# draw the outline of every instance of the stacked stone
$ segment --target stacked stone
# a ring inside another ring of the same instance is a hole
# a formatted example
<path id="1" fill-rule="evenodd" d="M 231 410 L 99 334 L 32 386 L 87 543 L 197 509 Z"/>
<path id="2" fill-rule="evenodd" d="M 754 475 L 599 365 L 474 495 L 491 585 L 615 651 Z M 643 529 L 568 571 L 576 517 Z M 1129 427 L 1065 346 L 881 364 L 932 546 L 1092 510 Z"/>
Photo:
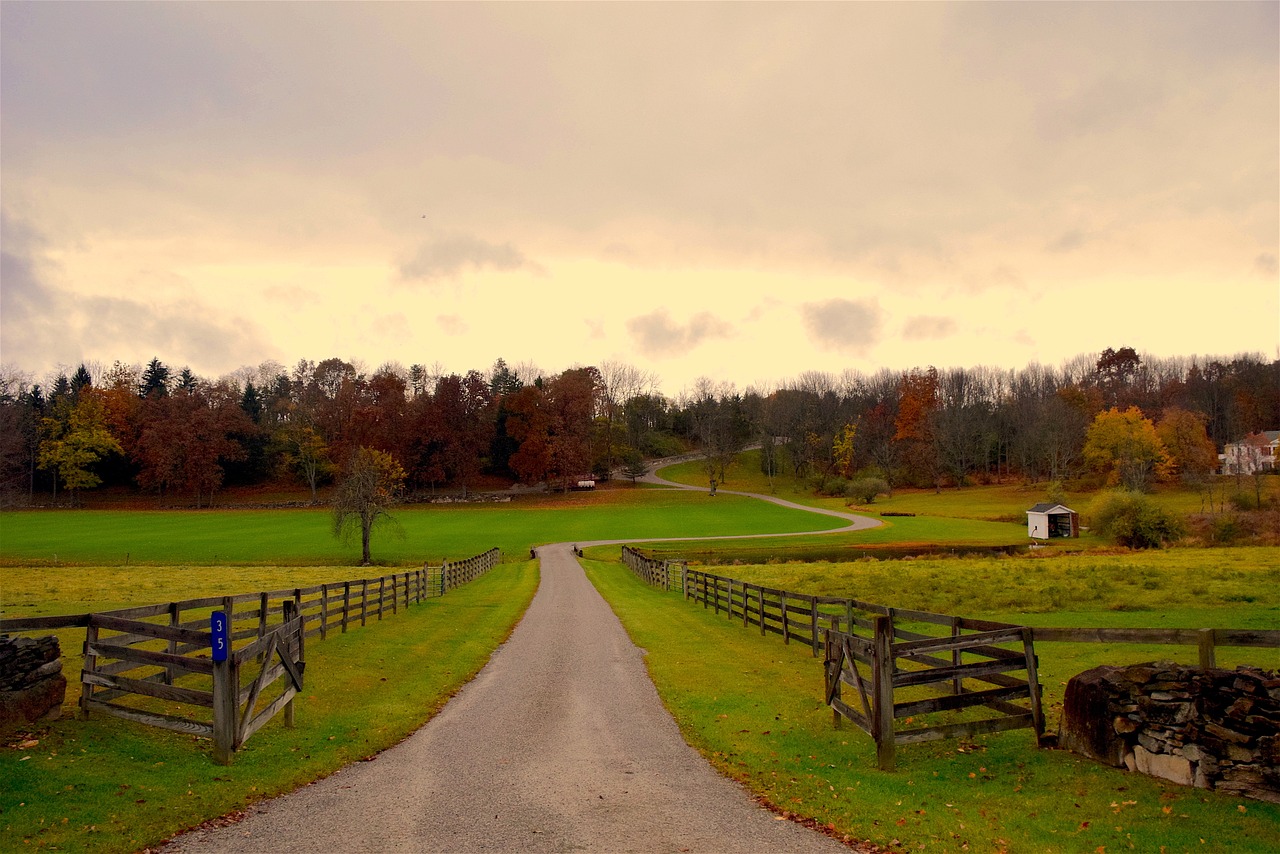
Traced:
<path id="1" fill-rule="evenodd" d="M 1060 743 L 1066 748 L 1098 760 L 1179 783 L 1280 803 L 1280 672 L 1241 666 L 1235 670 L 1204 669 L 1164 662 L 1123 667 L 1099 667 L 1073 678 L 1067 686 Z"/>
<path id="2" fill-rule="evenodd" d="M 56 719 L 60 714 L 67 684 L 62 672 L 62 664 L 58 640 L 51 636 L 34 638 L 0 635 L 0 729 L 39 721 Z"/>

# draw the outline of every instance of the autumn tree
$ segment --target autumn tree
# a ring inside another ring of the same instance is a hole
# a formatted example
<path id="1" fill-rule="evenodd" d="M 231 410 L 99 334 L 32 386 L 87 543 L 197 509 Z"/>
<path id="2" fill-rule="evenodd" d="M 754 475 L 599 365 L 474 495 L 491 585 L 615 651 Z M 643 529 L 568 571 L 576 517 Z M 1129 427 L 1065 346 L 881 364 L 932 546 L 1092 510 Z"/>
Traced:
<path id="1" fill-rule="evenodd" d="M 384 523 L 395 523 L 388 510 L 397 502 L 404 485 L 406 474 L 401 465 L 389 454 L 372 448 L 359 447 L 352 455 L 338 484 L 332 507 L 332 527 L 334 535 L 346 541 L 358 528 L 362 544 L 362 566 L 371 565 L 371 536 L 374 527 Z"/>
<path id="2" fill-rule="evenodd" d="M 206 493 L 211 504 L 214 493 L 223 483 L 226 462 L 242 460 L 246 455 L 241 439 L 253 433 L 255 427 L 239 405 L 239 398 L 234 390 L 224 385 L 214 385 L 190 391 L 179 388 L 170 394 L 145 400 L 141 416 L 141 427 L 134 450 L 135 459 L 139 465 L 138 484 L 145 489 L 155 489 L 160 495 L 169 490 L 192 492 L 197 507 L 202 505 Z"/>
<path id="3" fill-rule="evenodd" d="M 1217 466 L 1217 451 L 1206 430 L 1206 419 L 1202 414 L 1189 411 L 1176 405 L 1165 409 L 1156 428 L 1157 435 L 1169 454 L 1170 469 L 1187 484 L 1200 485 Z"/>
<path id="4" fill-rule="evenodd" d="M 1152 479 L 1165 476 L 1168 470 L 1168 454 L 1156 431 L 1154 424 L 1135 406 L 1122 411 L 1114 407 L 1098 414 L 1087 432 L 1084 450 L 1084 460 L 1095 470 L 1107 472 L 1109 482 L 1119 484 L 1131 491 L 1144 491 Z"/>
<path id="5" fill-rule="evenodd" d="M 73 504 L 79 490 L 95 487 L 101 483 L 101 479 L 92 469 L 95 463 L 110 454 L 119 454 L 123 452 L 121 445 L 111 434 L 107 425 L 106 412 L 102 397 L 87 387 L 73 405 L 68 398 L 59 402 L 57 414 L 44 419 L 45 439 L 40 445 L 39 468 L 52 470 L 72 496 Z"/>

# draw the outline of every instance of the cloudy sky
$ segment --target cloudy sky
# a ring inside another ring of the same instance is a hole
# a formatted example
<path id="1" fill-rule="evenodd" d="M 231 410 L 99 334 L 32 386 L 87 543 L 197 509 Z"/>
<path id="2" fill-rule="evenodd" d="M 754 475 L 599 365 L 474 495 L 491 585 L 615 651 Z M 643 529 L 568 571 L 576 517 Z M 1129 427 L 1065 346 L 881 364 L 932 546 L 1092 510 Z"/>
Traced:
<path id="1" fill-rule="evenodd" d="M 0 360 L 37 374 L 85 360 L 161 361 L 211 377 L 259 362 L 326 358 L 487 369 L 498 356 L 552 370 L 616 360 L 654 372 L 669 395 L 703 375 L 743 387 L 825 370 L 1057 363 L 1074 355 L 1127 345 L 1158 356 L 1255 352 L 1280 358 L 1280 3 L 423 4 L 321 3 L 4 3 L 0 7 L 0 199 L 3 209 Z"/>

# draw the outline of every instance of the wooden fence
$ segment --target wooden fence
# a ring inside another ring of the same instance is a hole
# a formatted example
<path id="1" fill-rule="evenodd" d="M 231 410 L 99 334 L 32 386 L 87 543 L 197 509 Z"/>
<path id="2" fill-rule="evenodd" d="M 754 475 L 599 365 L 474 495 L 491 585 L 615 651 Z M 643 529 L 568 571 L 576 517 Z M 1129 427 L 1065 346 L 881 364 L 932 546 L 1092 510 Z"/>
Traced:
<path id="1" fill-rule="evenodd" d="M 238 747 L 282 709 L 288 726 L 293 724 L 292 698 L 303 685 L 305 639 L 362 626 L 478 577 L 497 563 L 500 553 L 496 548 L 474 558 L 392 575 L 317 585 L 305 588 L 196 599 L 89 614 L 0 620 L 0 633 L 85 627 L 80 705 L 82 716 L 95 710 L 142 723 L 214 739 L 214 761 L 227 765 Z M 213 620 L 217 614 L 225 622 L 226 660 L 215 661 Z"/>
<path id="2" fill-rule="evenodd" d="M 447 590 L 476 579 L 489 571 L 499 563 L 502 554 L 498 548 L 494 548 L 482 554 L 464 560 L 452 562 L 445 561 L 440 569 L 440 590 L 441 596 Z"/>
<path id="3" fill-rule="evenodd" d="M 629 568 L 641 579 L 654 586 L 660 586 L 665 590 L 670 590 L 672 573 L 678 567 L 682 573 L 687 568 L 687 564 L 683 562 L 657 560 L 646 556 L 637 550 L 623 545 L 622 552 L 622 561 Z"/>
<path id="4" fill-rule="evenodd" d="M 1198 645 L 1202 667 L 1213 667 L 1215 646 L 1280 648 L 1280 631 L 1141 629 L 1036 628 L 885 606 L 850 598 L 806 595 L 689 569 L 683 562 L 655 560 L 624 546 L 622 561 L 646 582 L 670 591 L 679 572 L 679 587 L 685 598 L 741 624 L 809 645 L 814 656 L 824 652 L 825 696 L 837 723 L 847 718 L 874 737 L 879 767 L 892 769 L 896 745 L 1019 728 L 1033 728 L 1039 742 L 1045 730 L 1035 641 L 1178 644 Z M 895 732 L 895 721 L 937 712 L 966 719 Z M 856 705 L 843 699 L 846 685 L 856 691 Z"/>

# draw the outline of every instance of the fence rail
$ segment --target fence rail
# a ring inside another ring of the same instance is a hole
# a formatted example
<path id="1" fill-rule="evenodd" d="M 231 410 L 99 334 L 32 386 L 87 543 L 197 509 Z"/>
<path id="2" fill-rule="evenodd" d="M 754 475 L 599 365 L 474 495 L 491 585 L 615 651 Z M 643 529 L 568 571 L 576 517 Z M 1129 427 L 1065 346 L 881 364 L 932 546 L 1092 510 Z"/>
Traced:
<path id="1" fill-rule="evenodd" d="M 0 619 L 0 634 L 85 627 L 80 705 L 82 716 L 96 711 L 150 725 L 214 739 L 214 761 L 228 765 L 236 749 L 278 713 L 284 711 L 286 725 L 293 725 L 293 697 L 301 689 L 305 664 L 303 653 L 306 639 L 361 626 L 479 577 L 498 563 L 501 553 L 496 548 L 472 558 L 390 575 L 280 590 L 193 599 L 88 614 Z M 225 615 L 228 655 L 225 661 L 214 661 L 211 616 L 215 611 Z M 173 703 L 182 707 L 172 715 Z"/>
<path id="2" fill-rule="evenodd" d="M 1038 743 L 1045 729 L 1034 642 L 1081 642 L 1198 645 L 1201 667 L 1213 667 L 1216 646 L 1280 648 L 1280 630 L 1186 629 L 1034 628 L 1006 623 L 892 607 L 851 598 L 808 595 L 693 570 L 681 561 L 658 561 L 624 545 L 621 559 L 638 577 L 667 591 L 678 585 L 684 597 L 745 626 L 810 645 L 814 657 L 824 652 L 826 698 L 837 723 L 848 718 L 875 738 L 880 767 L 893 767 L 895 745 L 1016 728 L 1034 728 Z M 895 720 L 941 712 L 960 712 L 981 707 L 994 712 L 996 716 L 895 732 Z M 843 698 L 844 686 L 857 692 L 856 704 Z M 895 689 L 912 696 L 895 702 Z M 940 690 L 943 695 L 919 696 Z M 942 636 L 932 626 L 946 628 Z"/>

